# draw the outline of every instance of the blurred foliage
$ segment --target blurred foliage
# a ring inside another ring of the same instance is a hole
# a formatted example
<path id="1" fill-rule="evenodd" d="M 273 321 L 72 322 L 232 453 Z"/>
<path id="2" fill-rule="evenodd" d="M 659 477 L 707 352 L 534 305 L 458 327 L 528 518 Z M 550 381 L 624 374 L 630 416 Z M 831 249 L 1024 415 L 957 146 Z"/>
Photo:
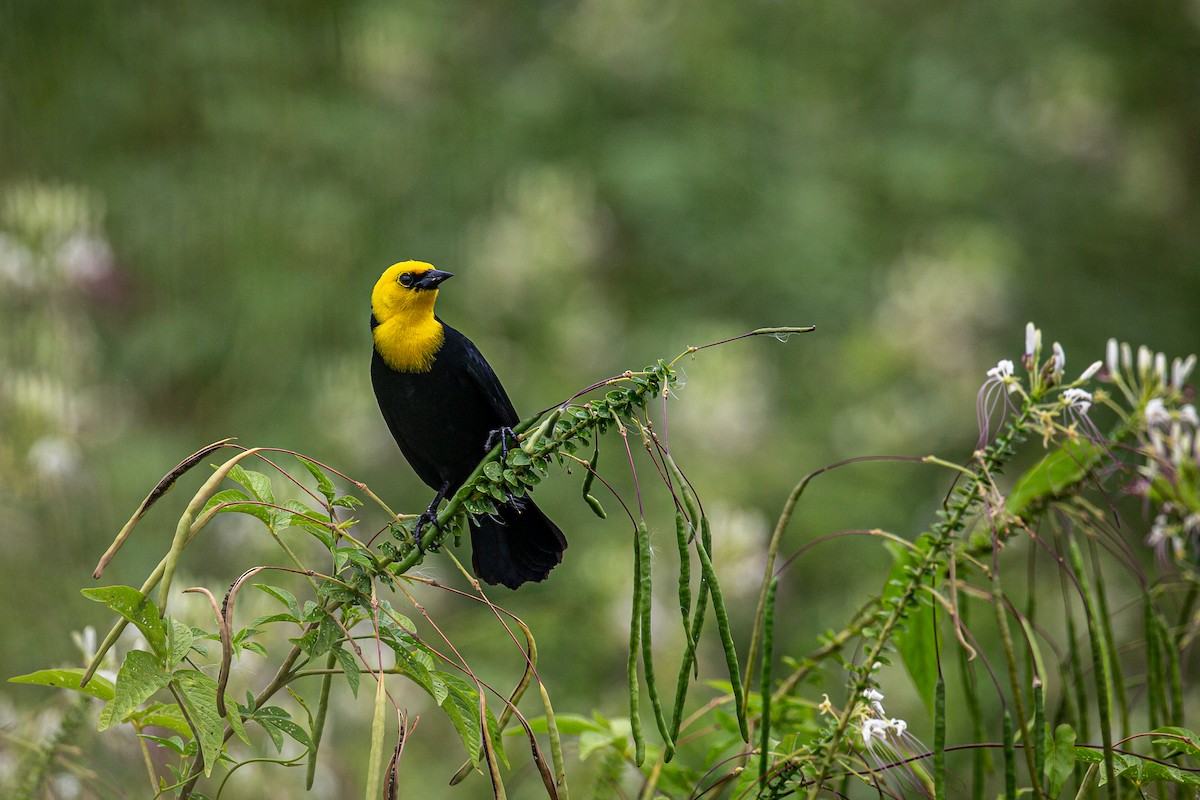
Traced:
<path id="1" fill-rule="evenodd" d="M 458 274 L 442 295 L 438 312 L 480 344 L 522 411 L 549 406 L 594 380 L 657 355 L 768 324 L 817 324 L 818 332 L 796 344 L 743 343 L 705 355 L 672 418 L 672 446 L 692 464 L 691 477 L 711 502 L 721 574 L 755 575 L 770 521 L 799 476 L 838 458 L 877 453 L 968 453 L 977 438 L 970 405 L 984 368 L 1013 349 L 995 338 L 1031 318 L 1051 326 L 1082 364 L 1098 356 L 1108 335 L 1187 353 L 1200 341 L 1200 94 L 1200 12 L 1194 2 L 934 3 L 753 2 L 729 5 L 634 0 L 559 2 L 270 2 L 253 4 L 6 0 L 0 4 L 0 529 L 6 560 L 0 603 L 38 609 L 5 623 L 4 676 L 72 657 L 61 626 L 101 617 L 75 590 L 144 490 L 184 454 L 224 435 L 299 449 L 345 467 L 397 507 L 422 509 L 429 498 L 389 440 L 368 385 L 367 292 L 385 265 L 419 257 Z M 591 517 L 571 481 L 549 478 L 538 497 L 573 541 L 550 583 L 521 591 L 509 604 L 538 631 L 545 664 L 557 664 L 556 707 L 575 711 L 621 703 L 628 575 L 626 530 Z M 796 545 L 822 532 L 871 524 L 911 532 L 935 490 L 932 475 L 871 466 L 811 493 L 797 512 Z M 837 561 L 800 564 L 787 639 L 806 642 L 862 596 L 853 579 L 868 564 L 849 553 Z M 229 524 L 194 577 L 220 587 L 258 540 Z M 160 548 L 147 546 L 112 567 L 114 582 L 145 573 Z M 443 732 L 427 728 L 409 745 L 418 757 L 438 757 Z M 490 629 L 461 629 L 463 645 L 487 651 Z M 427 796 L 437 796 L 446 770 L 432 769 Z M 654 546 L 669 546 L 672 530 L 652 531 Z"/>

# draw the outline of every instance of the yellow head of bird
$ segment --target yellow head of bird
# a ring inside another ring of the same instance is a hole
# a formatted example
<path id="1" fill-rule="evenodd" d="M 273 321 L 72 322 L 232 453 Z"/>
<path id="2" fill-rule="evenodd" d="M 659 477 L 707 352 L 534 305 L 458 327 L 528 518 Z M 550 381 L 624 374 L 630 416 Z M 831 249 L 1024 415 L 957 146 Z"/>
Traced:
<path id="1" fill-rule="evenodd" d="M 410 260 L 394 264 L 385 270 L 374 287 L 371 300 L 372 310 L 378 322 L 383 323 L 398 318 L 405 324 L 418 324 L 432 316 L 438 285 L 453 274 L 436 269 L 429 263 Z"/>

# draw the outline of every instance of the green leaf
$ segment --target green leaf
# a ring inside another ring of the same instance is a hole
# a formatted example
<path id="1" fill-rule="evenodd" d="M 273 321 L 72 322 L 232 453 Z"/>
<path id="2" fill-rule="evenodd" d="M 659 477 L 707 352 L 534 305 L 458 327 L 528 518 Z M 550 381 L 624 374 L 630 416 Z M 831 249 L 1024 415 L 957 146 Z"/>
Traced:
<path id="1" fill-rule="evenodd" d="M 328 652 L 341 635 L 342 631 L 335 620 L 325 611 L 319 621 L 316 628 L 308 632 L 300 639 L 299 644 L 310 657 L 316 657 Z"/>
<path id="2" fill-rule="evenodd" d="M 1194 787 L 1200 787 L 1200 775 L 1179 769 L 1171 765 L 1145 760 L 1134 755 L 1114 753 L 1113 764 L 1116 775 L 1123 778 L 1140 787 L 1146 783 L 1154 781 L 1167 781 Z M 1075 756 L 1078 761 L 1099 765 L 1099 785 L 1105 785 L 1109 780 L 1104 763 L 1104 752 L 1098 748 L 1075 747 Z"/>
<path id="3" fill-rule="evenodd" d="M 225 694 L 226 720 L 234 734 L 243 742 L 248 745 L 251 743 L 244 726 L 244 722 L 240 715 L 238 705 L 230 695 Z"/>
<path id="4" fill-rule="evenodd" d="M 1076 734 L 1072 727 L 1066 724 L 1061 724 L 1055 730 L 1053 738 L 1048 744 L 1048 750 L 1045 766 L 1046 775 L 1049 780 L 1049 795 L 1053 797 L 1057 796 L 1067 780 L 1073 773 L 1075 762 L 1075 748 Z"/>
<path id="5" fill-rule="evenodd" d="M 609 732 L 609 728 L 588 717 L 576 714 L 555 714 L 556 727 L 561 735 L 577 736 L 589 731 L 602 733 Z M 534 733 L 546 733 L 548 729 L 547 718 L 543 716 L 528 719 L 529 726 Z M 513 728 L 506 731 L 506 735 L 524 735 L 524 730 L 520 728 Z"/>
<path id="6" fill-rule="evenodd" d="M 173 736 L 169 738 L 161 737 L 145 733 L 140 733 L 139 737 L 146 740 L 155 742 L 162 746 L 171 750 L 182 756 L 187 755 L 187 748 L 183 739 L 178 736 Z"/>
<path id="7" fill-rule="evenodd" d="M 491 461 L 484 465 L 483 474 L 492 482 L 499 482 L 502 478 L 502 469 L 499 463 Z"/>
<path id="8" fill-rule="evenodd" d="M 168 669 L 173 669 L 187 657 L 195 640 L 195 635 L 192 631 L 191 627 L 171 618 L 170 623 L 169 652 L 166 665 Z"/>
<path id="9" fill-rule="evenodd" d="M 274 504 L 275 500 L 270 479 L 265 475 L 261 473 L 244 469 L 240 464 L 235 464 L 228 473 L 228 477 L 248 489 L 255 498 L 260 501 Z"/>
<path id="10" fill-rule="evenodd" d="M 362 501 L 355 496 L 347 494 L 339 497 L 332 501 L 331 505 L 351 509 L 362 506 Z"/>
<path id="11" fill-rule="evenodd" d="M 1171 750 L 1188 756 L 1194 759 L 1200 759 L 1200 735 L 1193 731 L 1180 727 L 1169 726 L 1157 728 L 1151 733 L 1159 736 L 1152 740 L 1154 744 L 1161 745 Z"/>
<path id="12" fill-rule="evenodd" d="M 253 584 L 254 587 L 263 591 L 276 599 L 284 605 L 293 617 L 298 619 L 301 613 L 299 605 L 294 595 L 288 590 L 275 586 L 264 584 Z"/>
<path id="13" fill-rule="evenodd" d="M 281 707 L 275 706 L 267 706 L 257 710 L 248 718 L 261 724 L 271 737 L 278 751 L 281 751 L 283 742 L 281 733 L 285 733 L 307 749 L 311 749 L 312 741 L 307 731 L 293 721 L 289 713 Z"/>
<path id="14" fill-rule="evenodd" d="M 47 669 L 9 678 L 7 682 L 19 684 L 42 685 L 82 692 L 105 701 L 111 701 L 115 693 L 114 684 L 102 675 L 94 675 L 85 687 L 80 685 L 85 670 L 81 668 L 63 668 L 61 669 Z"/>
<path id="15" fill-rule="evenodd" d="M 136 626 L 142 633 L 156 656 L 163 657 L 168 656 L 167 635 L 167 627 L 155 603 L 132 586 L 112 586 L 83 589 L 82 594 L 89 599 L 103 603 L 116 613 Z"/>
<path id="16" fill-rule="evenodd" d="M 919 696 L 924 701 L 929 715 L 933 715 L 938 669 L 935 647 L 934 611 L 925 602 L 916 602 L 908 611 L 904 619 L 905 624 L 894 633 L 893 640 L 905 668 Z M 912 549 L 893 542 L 885 542 L 884 546 L 890 553 L 894 560 L 884 589 L 882 601 L 886 608 L 889 602 L 898 602 L 903 586 L 907 584 L 909 571 L 918 564 L 918 557 Z"/>
<path id="17" fill-rule="evenodd" d="M 313 462 L 301 456 L 296 456 L 297 460 L 311 473 L 316 480 L 318 489 L 328 502 L 332 503 L 335 495 L 335 488 L 332 482 L 320 467 Z"/>
<path id="18" fill-rule="evenodd" d="M 98 730 L 103 731 L 115 724 L 122 722 L 157 691 L 167 686 L 171 677 L 163 670 L 157 658 L 149 652 L 134 649 L 128 653 L 119 671 L 113 700 L 105 706 L 100 715 Z"/>
<path id="19" fill-rule="evenodd" d="M 295 527 L 316 534 L 324 540 L 330 538 L 332 534 L 329 528 L 329 523 L 323 514 L 312 509 L 297 500 L 291 499 L 284 501 L 281 505 L 285 510 L 274 510 L 274 518 L 278 528 Z"/>
<path id="20" fill-rule="evenodd" d="M 183 735 L 191 737 L 191 730 L 182 712 L 177 704 L 170 704 L 154 703 L 129 716 L 129 720 L 136 720 L 143 728 L 149 726 L 164 727 Z"/>
<path id="21" fill-rule="evenodd" d="M 207 675 L 195 670 L 180 670 L 173 675 L 172 681 L 177 687 L 190 720 L 203 757 L 205 776 L 210 775 L 213 767 L 222 753 L 224 738 L 224 721 L 217 712 L 216 691 L 216 681 Z"/>
<path id="22" fill-rule="evenodd" d="M 1080 483 L 1100 461 L 1105 452 L 1104 448 L 1085 438 L 1067 440 L 1060 448 L 1048 454 L 1020 477 L 1007 497 L 1006 508 L 1010 513 L 1020 516 L 1030 509 L 1058 496 Z"/>
<path id="23" fill-rule="evenodd" d="M 459 735 L 472 762 L 478 764 L 482 756 L 482 746 L 481 729 L 479 723 L 479 707 L 478 696 L 474 688 L 456 676 L 440 672 L 435 675 L 446 692 L 444 699 L 438 703 Z M 494 741 L 499 757 L 504 758 L 500 748 L 500 739 Z"/>
<path id="24" fill-rule="evenodd" d="M 354 655 L 346 649 L 340 646 L 333 650 L 333 652 L 340 663 L 353 696 L 357 697 L 360 681 L 360 669 L 357 661 Z"/>

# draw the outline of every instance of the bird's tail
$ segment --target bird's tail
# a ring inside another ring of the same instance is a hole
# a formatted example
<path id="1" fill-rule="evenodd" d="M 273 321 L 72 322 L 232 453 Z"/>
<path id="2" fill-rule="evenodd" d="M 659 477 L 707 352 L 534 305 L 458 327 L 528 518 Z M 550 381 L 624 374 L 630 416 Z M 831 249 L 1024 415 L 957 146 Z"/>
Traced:
<path id="1" fill-rule="evenodd" d="M 474 519 L 471 524 L 472 562 L 475 573 L 482 580 L 491 585 L 502 584 L 514 590 L 528 581 L 540 581 L 546 578 L 551 570 L 560 563 L 567 544 L 566 538 L 555 524 L 529 499 L 518 504 L 514 502 L 501 506 L 498 515 Z"/>

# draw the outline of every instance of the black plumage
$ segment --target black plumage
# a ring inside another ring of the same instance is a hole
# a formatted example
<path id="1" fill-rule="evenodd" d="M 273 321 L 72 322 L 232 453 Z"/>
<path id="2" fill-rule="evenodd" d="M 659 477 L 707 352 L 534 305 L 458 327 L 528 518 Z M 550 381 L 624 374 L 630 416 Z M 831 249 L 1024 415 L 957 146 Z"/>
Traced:
<path id="1" fill-rule="evenodd" d="M 513 427 L 520 419 L 501 383 L 476 346 L 459 331 L 443 323 L 444 340 L 427 372 L 405 372 L 391 368 L 375 348 L 371 368 L 372 383 L 382 415 L 402 452 L 420 478 L 433 489 L 453 494 L 474 470 L 486 453 L 485 446 L 495 430 Z M 559 529 L 529 498 L 514 499 L 502 505 L 495 516 L 477 518 L 471 523 L 472 563 L 476 575 L 485 582 L 515 588 L 528 581 L 542 581 L 561 560 L 567 541 Z M 372 330 L 380 323 L 372 314 Z"/>

